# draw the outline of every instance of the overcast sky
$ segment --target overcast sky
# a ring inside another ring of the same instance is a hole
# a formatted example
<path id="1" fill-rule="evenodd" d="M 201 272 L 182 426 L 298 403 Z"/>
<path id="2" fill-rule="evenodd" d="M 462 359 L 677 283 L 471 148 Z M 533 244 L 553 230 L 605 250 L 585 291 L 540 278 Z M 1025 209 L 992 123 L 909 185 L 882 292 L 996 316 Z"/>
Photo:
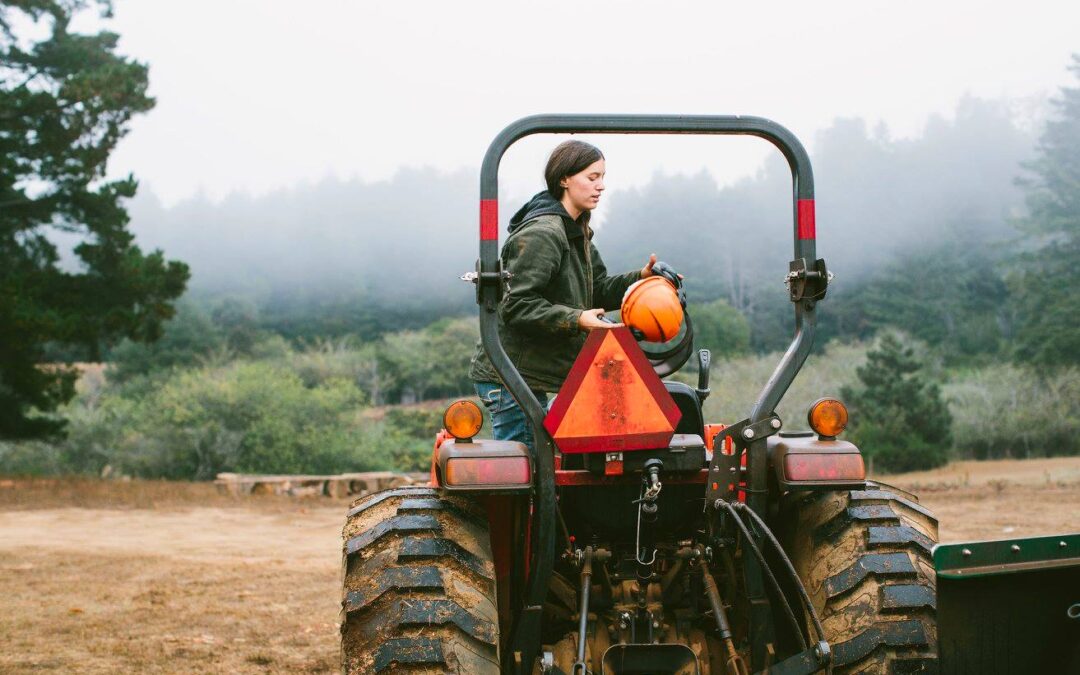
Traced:
<path id="1" fill-rule="evenodd" d="M 1023 111 L 1070 82 L 1066 67 L 1071 53 L 1080 52 L 1080 3 L 1075 0 L 977 0 L 810 2 L 683 2 L 678 0 L 602 2 L 375 2 L 371 0 L 310 0 L 302 3 L 273 0 L 116 0 L 111 29 L 121 34 L 121 51 L 148 63 L 157 108 L 137 120 L 111 160 L 110 174 L 133 172 L 166 205 L 200 192 L 216 199 L 236 190 L 254 195 L 333 177 L 380 180 L 404 166 L 432 166 L 443 169 L 477 168 L 490 138 L 513 119 L 538 112 L 751 114 L 769 117 L 791 128 L 812 148 L 815 134 L 840 115 L 888 125 L 893 136 L 917 135 L 930 114 L 951 115 L 962 96 L 1017 99 Z M 656 171 L 695 172 L 706 167 L 723 183 L 754 172 L 770 149 L 755 139 L 594 138 L 608 157 L 609 189 L 638 185 Z M 549 137 L 520 142 L 503 161 L 504 195 L 539 189 L 543 160 L 555 141 Z"/>

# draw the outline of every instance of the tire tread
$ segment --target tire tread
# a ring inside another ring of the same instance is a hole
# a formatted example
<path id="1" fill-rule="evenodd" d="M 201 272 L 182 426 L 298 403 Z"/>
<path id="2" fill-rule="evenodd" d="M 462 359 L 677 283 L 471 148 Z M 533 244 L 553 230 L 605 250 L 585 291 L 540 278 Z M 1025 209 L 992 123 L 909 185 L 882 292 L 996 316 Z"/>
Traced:
<path id="1" fill-rule="evenodd" d="M 351 505 L 343 531 L 342 670 L 347 673 L 375 673 L 404 670 L 413 673 L 458 673 L 472 675 L 496 675 L 498 671 L 498 617 L 495 602 L 495 576 L 486 521 L 467 498 L 444 496 L 429 487 L 409 486 L 367 496 Z"/>
<path id="2" fill-rule="evenodd" d="M 787 547 L 824 623 L 837 674 L 936 672 L 936 599 L 931 552 L 937 537 L 937 520 L 912 494 L 895 492 L 888 486 L 869 482 L 865 489 L 792 495 L 789 499 L 792 526 L 787 535 Z"/>

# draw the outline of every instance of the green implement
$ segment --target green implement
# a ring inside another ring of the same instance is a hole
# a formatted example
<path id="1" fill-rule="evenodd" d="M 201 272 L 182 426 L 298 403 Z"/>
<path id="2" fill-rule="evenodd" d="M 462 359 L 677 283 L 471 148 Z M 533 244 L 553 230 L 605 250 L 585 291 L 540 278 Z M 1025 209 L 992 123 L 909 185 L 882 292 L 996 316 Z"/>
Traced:
<path id="1" fill-rule="evenodd" d="M 937 607 L 940 669 L 942 674 L 1080 673 L 1080 533 L 1036 538 L 939 545 L 934 548 L 933 557 L 937 578 Z"/>

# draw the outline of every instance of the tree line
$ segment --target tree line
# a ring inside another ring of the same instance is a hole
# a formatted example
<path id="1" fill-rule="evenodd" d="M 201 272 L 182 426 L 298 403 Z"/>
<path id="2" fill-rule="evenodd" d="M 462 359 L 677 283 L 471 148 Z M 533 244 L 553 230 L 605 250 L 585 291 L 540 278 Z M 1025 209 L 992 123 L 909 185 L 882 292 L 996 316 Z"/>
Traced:
<path id="1" fill-rule="evenodd" d="M 166 209 L 138 191 L 135 177 L 105 181 L 106 161 L 135 116 L 151 111 L 147 66 L 117 53 L 116 34 L 71 32 L 73 13 L 111 8 L 101 0 L 0 2 L 0 439 L 62 438 L 75 410 L 63 407 L 76 396 L 77 362 L 110 361 L 109 386 L 120 399 L 198 387 L 191 372 L 228 390 L 253 392 L 277 376 L 313 394 L 310 418 L 326 425 L 343 413 L 319 417 L 317 402 L 366 407 L 426 400 L 470 391 L 465 375 L 476 338 L 470 287 L 454 280 L 475 258 L 475 193 L 474 174 L 407 170 L 380 184 L 330 180 L 312 188 L 213 204 L 197 198 Z M 821 342 L 877 341 L 865 369 L 847 391 L 859 413 L 851 434 L 876 444 L 895 437 L 897 419 L 928 430 L 911 441 L 931 449 L 950 445 L 972 420 L 932 415 L 949 391 L 928 363 L 937 359 L 953 374 L 1008 365 L 1043 387 L 1070 387 L 1080 358 L 1076 282 L 1080 267 L 1080 85 L 1060 91 L 1037 138 L 1015 124 L 1004 104 L 965 98 L 951 120 L 932 117 L 920 137 L 897 139 L 858 120 L 838 120 L 814 141 L 820 249 L 837 277 L 821 310 Z M 700 342 L 723 359 L 750 358 L 785 346 L 791 335 L 790 312 L 782 282 L 790 251 L 790 176 L 777 156 L 752 177 L 722 188 L 708 176 L 656 176 L 647 186 L 615 192 L 596 241 L 611 269 L 631 268 L 655 250 L 684 273 Z M 882 329 L 900 329 L 928 352 L 886 338 Z M 169 425 L 149 415 L 144 429 Z M 183 407 L 184 397 L 153 399 Z M 1068 68 L 1080 80 L 1080 56 Z"/>

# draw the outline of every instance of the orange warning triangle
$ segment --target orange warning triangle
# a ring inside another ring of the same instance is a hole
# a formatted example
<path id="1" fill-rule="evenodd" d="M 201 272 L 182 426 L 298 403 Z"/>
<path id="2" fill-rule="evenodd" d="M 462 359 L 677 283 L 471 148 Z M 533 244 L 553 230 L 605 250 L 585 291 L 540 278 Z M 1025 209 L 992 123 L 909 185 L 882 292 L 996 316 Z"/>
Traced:
<path id="1" fill-rule="evenodd" d="M 592 331 L 545 419 L 544 425 L 561 451 L 567 453 L 621 451 L 667 447 L 682 414 L 626 327 Z"/>

